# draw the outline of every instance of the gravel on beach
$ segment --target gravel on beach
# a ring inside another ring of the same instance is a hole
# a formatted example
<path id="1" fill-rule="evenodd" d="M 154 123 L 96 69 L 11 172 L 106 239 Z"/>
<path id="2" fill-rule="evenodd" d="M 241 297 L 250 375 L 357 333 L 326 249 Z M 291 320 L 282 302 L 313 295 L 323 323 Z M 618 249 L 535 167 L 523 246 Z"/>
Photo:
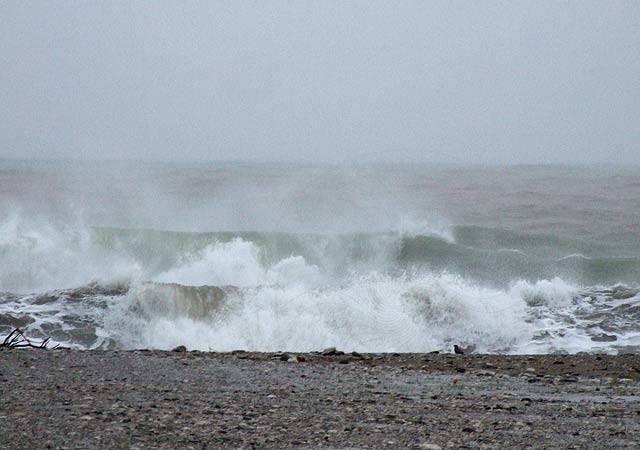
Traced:
<path id="1" fill-rule="evenodd" d="M 637 448 L 640 444 L 640 355 L 600 355 L 592 354 L 524 356 L 430 354 L 347 354 L 330 349 L 323 353 L 211 353 L 180 351 L 101 351 L 0 349 L 0 448 L 30 449 L 51 448 L 167 448 L 394 448 Z"/>

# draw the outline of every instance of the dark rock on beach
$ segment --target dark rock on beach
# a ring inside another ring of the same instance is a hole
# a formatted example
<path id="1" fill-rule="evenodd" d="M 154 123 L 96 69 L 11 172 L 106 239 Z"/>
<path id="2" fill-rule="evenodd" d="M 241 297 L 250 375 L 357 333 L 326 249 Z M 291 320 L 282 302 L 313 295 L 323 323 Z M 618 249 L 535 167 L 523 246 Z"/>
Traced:
<path id="1" fill-rule="evenodd" d="M 591 337 L 591 340 L 597 342 L 613 342 L 617 340 L 617 337 L 614 335 L 609 335 L 605 333 L 601 333 L 601 334 L 594 336 Z"/>
<path id="2" fill-rule="evenodd" d="M 0 331 L 7 331 L 12 330 L 18 328 L 23 328 L 28 325 L 36 321 L 31 317 L 27 315 L 9 314 L 0 314 Z"/>
<path id="3" fill-rule="evenodd" d="M 342 351 L 337 350 L 335 347 L 331 347 L 324 349 L 321 354 L 324 356 L 337 356 L 344 355 L 344 352 Z"/>
<path id="4" fill-rule="evenodd" d="M 225 354 L 196 352 L 32 350 L 0 349 L 0 448 L 92 448 L 109 449 L 132 448 L 194 449 L 233 448 L 418 448 L 637 448 L 640 442 L 640 355 L 564 355 L 518 356 L 429 354 L 386 354 L 256 353 L 239 351 Z"/>

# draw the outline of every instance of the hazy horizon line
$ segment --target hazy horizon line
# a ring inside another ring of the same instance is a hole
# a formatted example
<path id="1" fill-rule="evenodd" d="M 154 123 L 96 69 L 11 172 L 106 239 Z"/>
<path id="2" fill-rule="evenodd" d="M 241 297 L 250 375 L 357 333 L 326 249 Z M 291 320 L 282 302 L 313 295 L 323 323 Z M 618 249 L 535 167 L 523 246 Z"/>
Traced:
<path id="1" fill-rule="evenodd" d="M 640 167 L 640 163 L 630 162 L 595 161 L 581 162 L 562 162 L 558 161 L 546 162 L 495 162 L 428 160 L 371 160 L 361 161 L 354 159 L 347 159 L 340 161 L 333 160 L 285 159 L 248 158 L 242 159 L 173 159 L 151 158 L 147 159 L 133 158 L 79 158 L 57 157 L 44 158 L 32 157 L 0 157 L 0 162 L 31 163 L 78 164 L 91 164 L 96 163 L 105 164 L 126 164 L 130 163 L 144 165 L 204 165 L 227 164 L 250 165 L 301 166 L 342 166 L 346 167 L 387 166 L 460 167 L 476 168 L 507 167 L 568 167 L 591 167 L 595 166 L 617 168 Z"/>

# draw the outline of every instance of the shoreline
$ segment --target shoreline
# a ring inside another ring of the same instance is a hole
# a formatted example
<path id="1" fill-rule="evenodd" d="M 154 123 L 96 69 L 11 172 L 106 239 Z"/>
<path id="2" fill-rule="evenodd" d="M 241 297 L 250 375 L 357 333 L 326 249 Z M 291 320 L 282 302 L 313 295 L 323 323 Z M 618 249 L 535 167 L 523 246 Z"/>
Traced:
<path id="1" fill-rule="evenodd" d="M 593 447 L 626 448 L 637 446 L 640 438 L 640 354 L 516 355 L 376 354 L 262 353 L 240 351 L 224 353 L 135 350 L 0 349 L 0 448 L 289 448 L 293 447 L 328 448 L 461 448 Z"/>

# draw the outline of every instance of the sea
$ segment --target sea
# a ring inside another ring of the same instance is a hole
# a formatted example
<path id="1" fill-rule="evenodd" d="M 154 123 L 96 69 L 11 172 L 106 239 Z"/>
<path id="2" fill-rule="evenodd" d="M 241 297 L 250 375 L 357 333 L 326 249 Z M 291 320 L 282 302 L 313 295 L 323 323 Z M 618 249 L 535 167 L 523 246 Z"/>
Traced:
<path id="1" fill-rule="evenodd" d="M 17 327 L 35 341 L 49 337 L 52 345 L 84 349 L 171 349 L 180 345 L 200 351 L 315 351 L 328 347 L 361 352 L 450 352 L 455 344 L 477 353 L 526 354 L 595 352 L 620 353 L 640 351 L 640 167 L 513 165 L 509 167 L 409 164 L 201 163 L 30 161 L 0 160 L 0 341 Z"/>

